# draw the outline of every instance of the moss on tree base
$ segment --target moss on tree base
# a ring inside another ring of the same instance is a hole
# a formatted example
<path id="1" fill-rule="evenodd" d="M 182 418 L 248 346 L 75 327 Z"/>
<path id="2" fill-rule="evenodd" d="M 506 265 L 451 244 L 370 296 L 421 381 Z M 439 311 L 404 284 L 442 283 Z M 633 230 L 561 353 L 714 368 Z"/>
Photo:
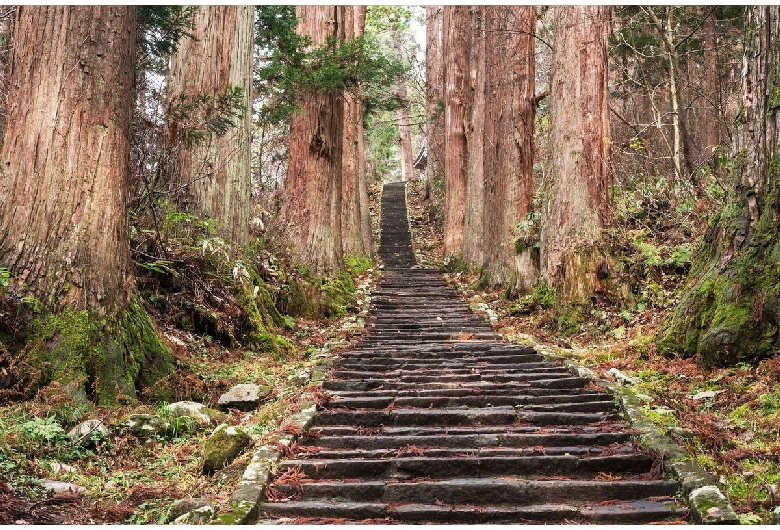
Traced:
<path id="1" fill-rule="evenodd" d="M 127 308 L 112 316 L 97 318 L 85 310 L 77 311 L 66 309 L 59 313 L 42 313 L 30 323 L 27 343 L 19 355 L 23 355 L 30 370 L 29 390 L 36 391 L 55 382 L 68 389 L 69 398 L 75 402 L 93 401 L 102 406 L 136 400 L 138 390 L 154 389 L 154 396 L 168 400 L 172 395 L 172 389 L 163 383 L 166 377 L 174 371 L 172 356 L 168 348 L 160 339 L 138 295 L 135 295 Z"/>
<path id="2" fill-rule="evenodd" d="M 692 284 L 661 332 L 657 346 L 660 353 L 668 356 L 679 355 L 686 357 L 699 356 L 702 366 L 727 366 L 756 360 L 774 355 L 777 351 L 779 338 L 778 327 L 780 320 L 780 244 L 775 244 L 772 249 L 755 247 L 747 249 L 739 258 L 734 258 L 722 269 L 717 266 L 711 266 L 704 272 L 692 273 Z M 708 254 L 706 246 L 700 253 Z"/>

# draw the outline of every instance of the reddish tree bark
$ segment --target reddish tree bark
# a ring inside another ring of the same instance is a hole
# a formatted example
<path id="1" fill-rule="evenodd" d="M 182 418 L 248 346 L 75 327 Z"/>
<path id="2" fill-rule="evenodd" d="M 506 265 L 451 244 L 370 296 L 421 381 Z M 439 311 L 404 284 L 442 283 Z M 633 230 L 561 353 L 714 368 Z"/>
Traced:
<path id="1" fill-rule="evenodd" d="M 511 290 L 530 291 L 536 276 L 536 269 L 532 259 L 533 241 L 529 240 L 515 244 L 517 223 L 527 220 L 533 196 L 533 144 L 535 80 L 534 39 L 536 20 L 536 9 L 531 6 L 488 6 L 486 10 L 486 108 L 484 149 L 485 169 L 485 222 L 483 281 L 492 286 L 502 285 Z"/>
<path id="2" fill-rule="evenodd" d="M 556 300 L 560 308 L 573 309 L 582 316 L 594 293 L 602 291 L 609 268 L 602 242 L 602 231 L 610 217 L 609 186 L 610 138 L 607 83 L 608 39 L 611 29 L 612 7 L 577 6 L 573 7 L 556 7 L 553 46 L 553 66 L 551 87 L 549 145 L 554 146 L 550 154 L 544 192 L 545 200 L 541 231 L 541 271 L 543 279 L 556 289 Z"/>
<path id="3" fill-rule="evenodd" d="M 461 255 L 463 247 L 468 155 L 467 144 L 467 118 L 469 113 L 467 87 L 469 67 L 470 21 L 469 8 L 465 6 L 444 6 L 443 15 L 444 104 L 444 131 L 445 153 L 444 161 L 445 177 L 444 234 L 443 248 L 445 256 Z"/>
<path id="4" fill-rule="evenodd" d="M 214 219 L 221 235 L 243 247 L 248 243 L 251 214 L 251 160 L 250 127 L 252 68 L 252 54 L 254 34 L 254 8 L 250 6 L 200 6 L 195 16 L 193 32 L 194 38 L 183 38 L 171 60 L 168 84 L 172 104 L 177 104 L 181 99 L 190 102 L 201 96 L 216 98 L 227 93 L 234 87 L 240 87 L 243 92 L 244 113 L 222 137 L 212 133 L 193 145 L 186 143 L 180 123 L 173 119 L 168 143 L 171 150 L 177 155 L 172 174 L 172 187 L 180 208 L 203 219 Z"/>
<path id="5" fill-rule="evenodd" d="M 444 177 L 444 117 L 442 43 L 442 6 L 426 6 L 426 77 L 427 153 L 426 176 L 429 187 L 435 179 Z"/>
<path id="6" fill-rule="evenodd" d="M 279 217 L 275 225 L 277 244 L 294 266 L 304 265 L 317 274 L 328 275 L 343 268 L 345 252 L 356 252 L 361 246 L 365 248 L 365 254 L 370 254 L 366 213 L 367 195 L 364 189 L 360 142 L 362 137 L 358 99 L 340 92 L 310 92 L 303 95 L 300 112 L 293 115 L 291 124 L 289 160 Z M 338 42 L 355 35 L 357 26 L 364 24 L 364 16 L 358 8 L 341 6 L 297 6 L 296 11 L 299 18 L 298 32 L 311 38 L 314 45 L 325 44 L 329 36 L 336 37 Z"/>
<path id="7" fill-rule="evenodd" d="M 19 296 L 34 297 L 39 310 L 22 353 L 28 366 L 24 378 L 38 373 L 42 378 L 30 384 L 43 384 L 53 379 L 69 384 L 72 397 L 83 400 L 88 395 L 101 402 L 112 402 L 121 396 L 133 398 L 137 388 L 151 385 L 172 370 L 170 353 L 160 340 L 138 297 L 131 272 L 127 203 L 129 174 L 129 142 L 136 45 L 136 7 L 105 6 L 94 7 L 38 6 L 17 8 L 9 75 L 8 116 L 2 149 L 2 172 L 0 176 L 0 262 L 13 272 L 13 288 Z"/>
<path id="8" fill-rule="evenodd" d="M 469 112 L 467 128 L 468 148 L 466 194 L 465 199 L 463 249 L 463 260 L 472 267 L 482 267 L 485 253 L 485 232 L 490 229 L 485 224 L 486 207 L 485 186 L 485 154 L 486 94 L 487 76 L 491 73 L 486 71 L 486 42 L 487 38 L 485 26 L 486 6 L 472 6 L 471 11 L 470 53 L 468 74 Z"/>
<path id="9" fill-rule="evenodd" d="M 342 188 L 342 248 L 344 256 L 367 256 L 373 259 L 374 247 L 371 229 L 365 173 L 365 159 L 361 96 L 359 88 L 354 92 L 344 92 L 344 101 Z M 366 6 L 353 6 L 345 8 L 345 21 L 342 39 L 347 40 L 363 37 L 365 27 Z"/>

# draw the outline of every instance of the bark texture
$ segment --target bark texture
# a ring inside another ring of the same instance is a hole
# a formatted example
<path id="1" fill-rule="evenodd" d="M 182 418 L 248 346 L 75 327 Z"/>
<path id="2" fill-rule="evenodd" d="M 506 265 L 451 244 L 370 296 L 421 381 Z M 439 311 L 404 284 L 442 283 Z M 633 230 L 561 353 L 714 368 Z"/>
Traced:
<path id="1" fill-rule="evenodd" d="M 445 181 L 444 230 L 444 256 L 460 256 L 463 249 L 468 154 L 467 135 L 467 119 L 469 112 L 468 89 L 470 33 L 470 15 L 468 6 L 444 6 L 443 11 L 444 108 L 444 132 L 445 152 L 444 159 Z"/>
<path id="2" fill-rule="evenodd" d="M 426 6 L 426 78 L 427 150 L 426 178 L 429 186 L 437 179 L 444 177 L 444 117 L 442 43 L 442 6 Z"/>
<path id="3" fill-rule="evenodd" d="M 779 342 L 780 307 L 780 234 L 778 227 L 780 216 L 780 137 L 778 133 L 780 120 L 780 7 L 776 6 L 755 6 L 747 9 L 742 98 L 744 119 L 736 137 L 736 162 L 732 174 L 733 185 L 723 211 L 711 221 L 702 246 L 697 252 L 686 289 L 679 304 L 660 335 L 659 351 L 666 354 L 697 355 L 705 366 L 726 365 L 776 354 Z"/>
<path id="4" fill-rule="evenodd" d="M 8 119 L 1 153 L 0 194 L 0 262 L 13 270 L 13 288 L 21 295 L 34 296 L 41 310 L 29 333 L 27 353 L 30 370 L 45 379 L 87 380 L 87 385 L 73 390 L 78 395 L 90 394 L 99 401 L 112 401 L 119 395 L 134 397 L 136 386 L 153 383 L 172 369 L 168 349 L 161 343 L 137 295 L 131 273 L 127 204 L 129 161 L 129 131 L 133 93 L 136 35 L 136 8 L 115 6 L 45 7 L 18 7 L 9 74 Z"/>
<path id="5" fill-rule="evenodd" d="M 367 256 L 373 259 L 374 253 L 374 246 L 371 229 L 365 173 L 365 159 L 361 96 L 359 86 L 356 92 L 344 92 L 343 160 L 342 169 L 342 247 L 344 256 Z M 365 26 L 366 6 L 354 6 L 345 10 L 345 21 L 343 33 L 343 41 L 363 37 Z"/>
<path id="6" fill-rule="evenodd" d="M 329 275 L 343 269 L 345 252 L 358 254 L 363 246 L 363 255 L 371 255 L 370 231 L 367 213 L 367 194 L 363 180 L 364 167 L 361 157 L 362 128 L 359 101 L 354 95 L 340 92 L 320 93 L 306 93 L 301 102 L 301 110 L 293 116 L 291 124 L 289 161 L 280 213 L 275 226 L 282 253 L 296 266 L 303 266 L 320 275 Z M 356 36 L 359 25 L 361 34 L 365 18 L 364 9 L 352 6 L 296 6 L 296 12 L 299 18 L 298 32 L 311 38 L 314 45 L 323 45 L 329 36 L 337 37 L 339 41 Z"/>
<path id="7" fill-rule="evenodd" d="M 468 149 L 463 244 L 462 258 L 470 267 L 482 267 L 485 253 L 485 198 L 485 140 L 486 104 L 486 42 L 487 38 L 485 23 L 486 6 L 471 6 L 471 20 L 468 92 L 470 94 L 468 123 L 467 127 Z"/>
<path id="8" fill-rule="evenodd" d="M 562 7 L 555 7 L 555 19 L 550 107 L 549 145 L 553 146 L 545 175 L 543 215 L 541 230 L 541 274 L 547 284 L 555 287 L 559 316 L 570 315 L 579 321 L 594 294 L 602 292 L 609 273 L 608 259 L 602 248 L 602 233 L 609 216 L 608 183 L 610 151 L 610 137 L 607 82 L 608 38 L 611 28 L 611 7 L 588 6 Z"/>
<path id="9" fill-rule="evenodd" d="M 483 281 L 492 286 L 504 286 L 511 291 L 529 292 L 537 275 L 532 255 L 535 250 L 530 238 L 516 242 L 518 222 L 525 221 L 532 207 L 533 189 L 533 146 L 535 81 L 534 36 L 536 21 L 536 12 L 533 6 L 487 6 L 485 10 L 486 48 L 484 155 L 484 248 Z"/>
<path id="10" fill-rule="evenodd" d="M 242 247 L 246 246 L 249 236 L 249 222 L 251 218 L 251 179 L 250 122 L 252 71 L 252 56 L 254 33 L 254 8 L 250 6 L 200 6 L 195 16 L 194 39 L 186 38 L 181 41 L 178 51 L 171 59 L 168 87 L 174 106 L 181 101 L 191 102 L 202 96 L 216 98 L 227 93 L 234 87 L 242 88 L 245 110 L 226 134 L 219 136 L 213 133 L 189 146 L 186 140 L 186 131 L 178 121 L 173 120 L 169 136 L 169 147 L 177 154 L 172 174 L 172 187 L 180 208 L 203 219 L 215 219 L 220 235 Z"/>

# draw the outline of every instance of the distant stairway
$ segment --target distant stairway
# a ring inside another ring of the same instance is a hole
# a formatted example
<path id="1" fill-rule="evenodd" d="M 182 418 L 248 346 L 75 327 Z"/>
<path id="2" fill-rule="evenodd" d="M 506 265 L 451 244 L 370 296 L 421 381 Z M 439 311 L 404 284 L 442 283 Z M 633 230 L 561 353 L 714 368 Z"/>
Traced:
<path id="1" fill-rule="evenodd" d="M 405 204 L 404 185 L 398 182 L 384 186 L 380 255 L 387 265 L 372 304 L 373 328 L 355 349 L 344 353 L 324 385 L 331 398 L 316 417 L 315 425 L 300 437 L 293 456 L 282 461 L 276 479 L 267 490 L 268 501 L 261 508 L 260 523 L 448 523 L 471 524 L 512 523 L 645 523 L 676 519 L 686 515 L 677 502 L 678 483 L 659 477 L 656 457 L 637 448 L 631 430 L 617 412 L 613 398 L 593 384 L 542 358 L 531 348 L 504 343 L 482 319 L 475 317 L 436 271 L 415 268 Z"/>

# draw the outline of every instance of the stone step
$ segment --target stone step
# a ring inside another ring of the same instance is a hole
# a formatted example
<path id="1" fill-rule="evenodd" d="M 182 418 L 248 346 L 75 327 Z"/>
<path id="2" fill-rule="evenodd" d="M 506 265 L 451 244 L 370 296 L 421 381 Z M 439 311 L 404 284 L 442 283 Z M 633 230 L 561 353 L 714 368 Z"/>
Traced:
<path id="1" fill-rule="evenodd" d="M 526 524 L 530 523 L 545 524 L 574 522 L 600 524 L 642 523 L 676 519 L 686 513 L 670 501 L 625 501 L 614 504 L 589 507 L 565 504 L 541 504 L 526 506 L 497 506 L 450 505 L 399 503 L 394 504 L 357 502 L 343 503 L 325 503 L 305 501 L 294 501 L 285 503 L 271 503 L 263 506 L 265 517 L 286 518 L 273 521 L 283 524 L 287 522 L 298 524 L 314 523 L 325 524 L 343 524 L 344 519 L 376 523 L 381 521 L 390 524 L 452 523 L 457 524 Z"/>
<path id="2" fill-rule="evenodd" d="M 378 379 L 348 380 L 329 380 L 324 382 L 323 386 L 324 390 L 333 390 L 337 391 L 346 390 L 364 390 L 368 391 L 379 388 L 401 390 L 419 388 L 420 384 L 415 382 L 391 381 Z M 538 378 L 526 378 L 523 382 L 507 383 L 501 388 L 515 388 L 519 390 L 525 388 L 552 388 L 568 389 L 581 388 L 587 384 L 588 379 L 579 377 L 568 377 L 550 378 L 545 374 L 540 374 Z M 450 388 L 456 385 L 467 386 L 471 384 L 477 386 L 481 384 L 491 385 L 495 383 L 478 381 L 472 382 L 437 382 L 431 381 L 426 384 L 430 388 Z"/>
<path id="3" fill-rule="evenodd" d="M 614 410 L 615 404 L 611 397 L 603 395 L 586 395 L 577 396 L 566 395 L 558 396 L 481 395 L 445 397 L 436 396 L 426 397 L 411 397 L 383 396 L 355 397 L 333 396 L 325 403 L 324 408 L 371 409 L 383 409 L 391 406 L 405 408 L 452 408 L 461 407 L 522 406 L 524 410 L 533 410 L 542 411 L 551 409 L 563 411 L 596 412 L 605 412 Z"/>
<path id="4" fill-rule="evenodd" d="M 408 382 L 423 383 L 430 382 L 434 383 L 439 382 L 499 381 L 504 382 L 541 380 L 552 378 L 567 378 L 571 375 L 567 370 L 551 367 L 543 367 L 535 370 L 515 370 L 509 373 L 505 373 L 494 370 L 480 370 L 476 368 L 464 369 L 443 369 L 437 374 L 435 370 L 426 369 L 416 370 L 396 370 L 386 371 L 376 370 L 370 371 L 334 370 L 330 373 L 332 380 L 347 380 L 362 381 L 382 376 L 393 382 Z"/>
<path id="5" fill-rule="evenodd" d="M 304 446 L 308 445 L 333 449 L 392 450 L 399 450 L 406 447 L 437 447 L 474 449 L 500 446 L 510 448 L 531 448 L 575 446 L 606 447 L 615 444 L 624 444 L 631 440 L 633 436 L 631 432 L 620 432 L 576 433 L 566 432 L 556 433 L 459 432 L 454 429 L 426 429 L 419 429 L 415 432 L 408 430 L 406 432 L 384 428 L 381 435 L 361 434 L 359 428 L 351 427 L 325 428 L 315 427 L 298 442 Z"/>
<path id="6" fill-rule="evenodd" d="M 567 502 L 595 504 L 607 500 L 640 500 L 656 497 L 676 496 L 679 487 L 676 481 L 655 480 L 526 480 L 511 478 L 457 478 L 438 480 L 391 481 L 387 482 L 375 480 L 349 482 L 345 480 L 332 481 L 322 480 L 289 484 L 272 484 L 275 489 L 288 497 L 300 500 L 383 502 L 415 502 L 429 504 L 440 502 L 446 504 L 478 503 L 482 505 L 512 505 L 516 506 L 559 501 L 564 498 Z"/>
<path id="7" fill-rule="evenodd" d="M 608 473 L 610 477 L 618 478 L 628 475 L 637 475 L 645 472 L 653 465 L 653 459 L 647 455 L 639 454 L 600 456 L 576 455 L 520 455 L 436 457 L 428 456 L 410 456 L 405 454 L 400 457 L 391 456 L 379 459 L 357 458 L 339 458 L 329 459 L 317 458 L 291 459 L 284 462 L 280 468 L 280 472 L 294 468 L 312 479 L 348 479 L 365 477 L 390 479 L 474 477 L 478 478 L 493 477 L 564 476 L 571 479 L 592 479 L 598 475 Z M 426 452 L 418 447 L 417 452 Z"/>
<path id="8" fill-rule="evenodd" d="M 421 451 L 426 457 L 437 458 L 514 456 L 552 455 L 577 456 L 598 456 L 605 453 L 625 455 L 638 453 L 633 444 L 613 444 L 606 448 L 585 445 L 577 446 L 571 446 L 493 447 L 442 447 L 420 446 L 409 444 L 387 449 L 365 449 L 329 448 L 316 445 L 304 445 L 296 444 L 295 449 L 298 458 L 329 459 L 377 459 L 398 458 L 405 455 L 415 454 Z M 287 464 L 282 463 L 280 468 Z"/>
<path id="9" fill-rule="evenodd" d="M 346 411 L 326 410 L 321 412 L 315 419 L 315 425 L 350 425 L 368 427 L 383 425 L 502 425 L 514 423 L 518 418 L 518 412 L 512 407 L 487 407 L 485 408 L 459 409 L 396 409 L 384 411 Z"/>

